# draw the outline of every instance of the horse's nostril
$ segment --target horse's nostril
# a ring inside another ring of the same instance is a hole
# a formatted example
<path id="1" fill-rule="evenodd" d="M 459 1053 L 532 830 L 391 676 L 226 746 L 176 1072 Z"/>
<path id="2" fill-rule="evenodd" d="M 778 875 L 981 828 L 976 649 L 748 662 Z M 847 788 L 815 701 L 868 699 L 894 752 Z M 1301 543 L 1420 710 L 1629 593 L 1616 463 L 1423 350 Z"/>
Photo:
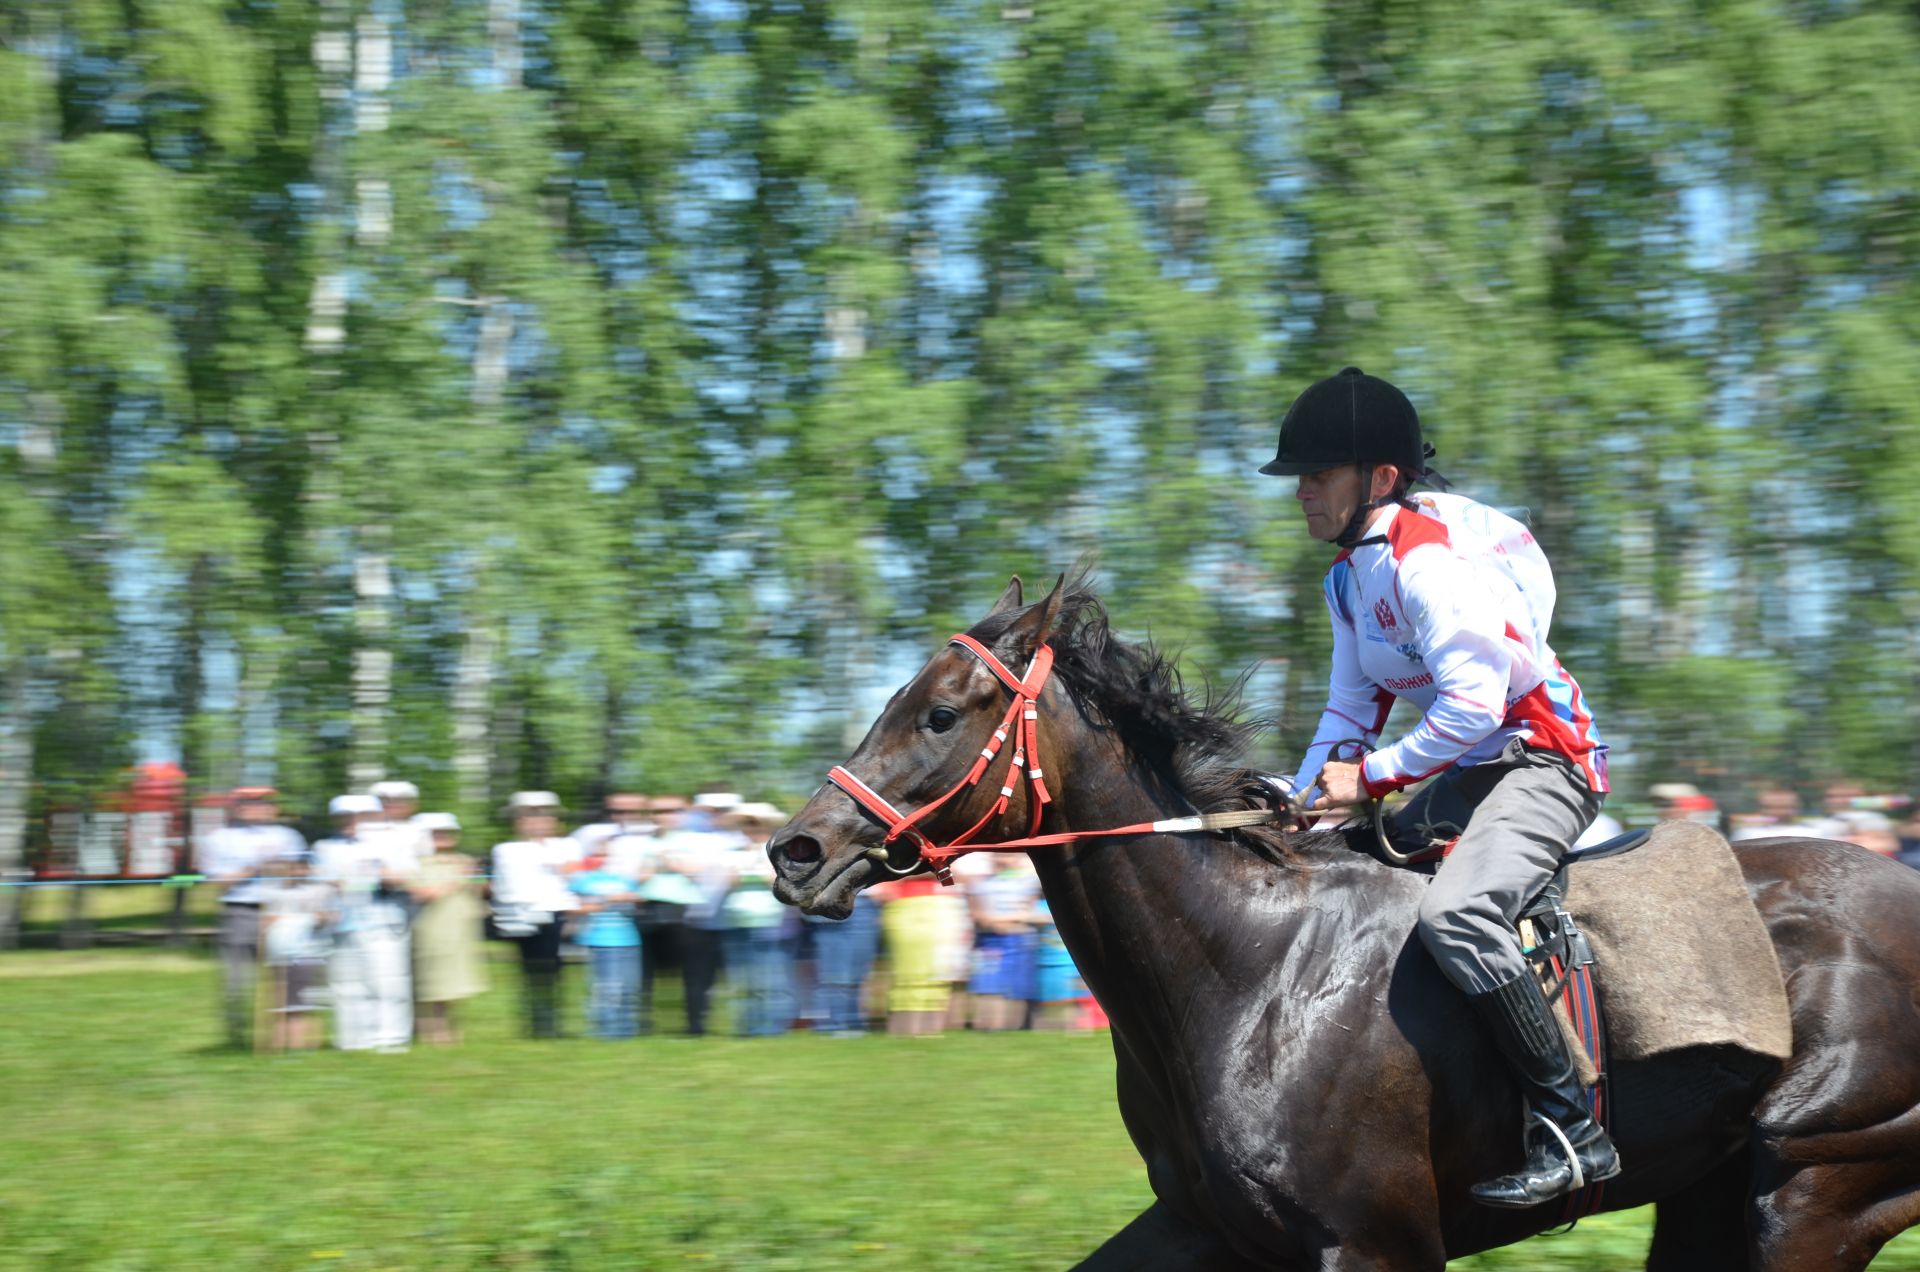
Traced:
<path id="1" fill-rule="evenodd" d="M 809 864 L 819 861 L 823 855 L 820 844 L 810 836 L 799 835 L 789 840 L 781 847 L 788 860 L 796 864 Z"/>

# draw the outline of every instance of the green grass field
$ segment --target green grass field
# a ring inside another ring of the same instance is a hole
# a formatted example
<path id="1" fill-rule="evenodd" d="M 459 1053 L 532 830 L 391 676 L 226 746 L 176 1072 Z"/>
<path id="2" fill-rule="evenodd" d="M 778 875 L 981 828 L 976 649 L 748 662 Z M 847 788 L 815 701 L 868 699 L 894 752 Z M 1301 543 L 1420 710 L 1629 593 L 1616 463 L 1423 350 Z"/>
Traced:
<path id="1" fill-rule="evenodd" d="M 466 1046 L 391 1056 L 325 1052 L 265 1058 L 217 1050 L 213 965 L 204 955 L 137 950 L 28 952 L 0 957 L 0 1076 L 8 1108 L 0 1143 L 0 1269 L 453 1269 L 750 1268 L 821 1269 L 1066 1268 L 1148 1202 L 1144 1176 L 1115 1114 L 1107 1039 L 1033 1034 L 905 1039 L 887 1037 L 524 1042 L 510 1036 L 511 968 L 495 964 L 496 991 L 476 1004 Z M 1573 1232 L 1453 1265 L 1461 1269 L 1622 1269 L 1636 1267 L 1647 1237 L 1642 1214 L 1590 1219 Z M 1920 1238 L 1907 1237 L 1874 1267 L 1920 1270 Z"/>

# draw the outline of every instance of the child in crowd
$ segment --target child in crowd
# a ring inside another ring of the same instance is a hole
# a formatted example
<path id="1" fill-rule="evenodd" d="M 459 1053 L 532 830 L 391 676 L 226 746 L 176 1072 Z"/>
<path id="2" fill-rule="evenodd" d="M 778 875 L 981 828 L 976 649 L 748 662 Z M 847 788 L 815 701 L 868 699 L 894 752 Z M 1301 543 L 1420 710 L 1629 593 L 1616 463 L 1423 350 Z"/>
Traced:
<path id="1" fill-rule="evenodd" d="M 559 799 L 550 791 L 520 791 L 512 795 L 506 810 L 513 823 L 516 839 L 494 846 L 492 857 L 491 905 L 494 931 L 519 946 L 524 979 L 526 1016 L 530 1036 L 539 1038 L 558 1036 L 560 1019 L 561 939 L 565 919 L 578 903 L 566 877 L 580 859 L 580 844 L 558 836 Z"/>
<path id="2" fill-rule="evenodd" d="M 969 986 L 974 1002 L 974 1027 L 979 1030 L 996 1031 L 1022 1028 L 1037 989 L 1035 956 L 1034 909 L 1040 898 L 1039 880 L 1028 857 L 1018 853 L 992 853 L 992 871 L 971 877 L 965 884 L 976 931 L 974 974 Z"/>
<path id="3" fill-rule="evenodd" d="M 631 1038 L 638 1034 L 638 1004 L 641 980 L 641 940 L 635 917 L 641 880 L 626 872 L 639 868 L 649 874 L 652 868 L 639 859 L 614 863 L 605 852 L 609 836 L 597 836 L 585 845 L 588 854 L 568 880 L 584 916 L 574 941 L 588 952 L 590 967 L 589 1026 L 594 1036 L 605 1039 Z"/>
<path id="4" fill-rule="evenodd" d="M 733 883 L 722 906 L 724 960 L 736 1003 L 735 1030 L 742 1036 L 770 1036 L 785 1033 L 792 1024 L 797 1009 L 794 970 L 800 925 L 797 914 L 772 895 L 773 870 L 765 851 L 768 838 L 787 818 L 773 805 L 754 803 L 737 805 L 722 822 L 742 837 L 732 856 Z"/>
<path id="5" fill-rule="evenodd" d="M 1048 904 L 1043 897 L 1036 904 L 1033 917 L 1036 952 L 1036 1006 L 1032 1024 L 1037 1029 L 1083 1032 L 1090 1027 L 1083 1007 L 1089 993 L 1051 917 Z"/>
<path id="6" fill-rule="evenodd" d="M 269 880 L 263 889 L 261 907 L 263 957 L 268 969 L 265 1021 L 256 1034 L 256 1046 L 263 1050 L 288 1051 L 318 1048 L 321 1040 L 320 1014 L 323 1009 L 331 938 L 326 928 L 333 904 L 332 888 L 312 878 L 305 859 L 282 859 L 262 867 Z"/>
<path id="7" fill-rule="evenodd" d="M 412 819 L 412 828 L 430 837 L 430 852 L 421 859 L 411 890 L 417 908 L 413 920 L 413 954 L 417 1036 L 422 1043 L 453 1044 L 461 1039 L 454 1013 L 454 1004 L 484 992 L 487 987 L 484 957 L 479 943 L 484 912 L 473 857 L 458 850 L 459 822 L 451 813 L 422 813 Z"/>

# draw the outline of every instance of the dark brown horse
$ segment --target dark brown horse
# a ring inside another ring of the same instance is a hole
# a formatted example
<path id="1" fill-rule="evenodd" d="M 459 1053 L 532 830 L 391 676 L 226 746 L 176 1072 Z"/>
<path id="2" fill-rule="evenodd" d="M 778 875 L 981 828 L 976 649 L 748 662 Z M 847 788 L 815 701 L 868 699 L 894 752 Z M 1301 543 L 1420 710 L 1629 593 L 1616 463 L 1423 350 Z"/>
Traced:
<path id="1" fill-rule="evenodd" d="M 1552 1225 L 1559 1207 L 1501 1212 L 1473 1204 L 1466 1187 L 1518 1162 L 1519 1093 L 1460 998 L 1412 936 L 1422 880 L 1348 849 L 1339 835 L 1243 831 L 1230 835 L 1140 835 L 1035 851 L 1034 859 L 1060 932 L 1113 1024 L 1120 1112 L 1146 1166 L 1157 1202 L 1087 1258 L 1083 1268 L 1441 1269 L 1447 1259 L 1520 1240 Z M 1709 1048 L 1618 1068 L 1615 1133 L 1627 1171 L 1607 1187 L 1608 1209 L 1658 1203 L 1650 1269 L 1861 1270 L 1888 1239 L 1920 1219 L 1920 874 L 1853 847 L 1821 840 L 1743 842 L 1738 858 L 1777 948 L 1793 1007 L 1795 1054 L 1784 1067 Z M 970 634 L 1016 669 L 1046 640 L 1058 662 L 1039 704 L 1040 744 L 1054 796 L 1043 830 L 1093 829 L 1244 805 L 1247 774 L 1231 762 L 1245 734 L 1222 713 L 1191 704 L 1161 657 L 1113 638 L 1096 598 L 1076 588 L 1024 607 L 1017 581 Z M 846 767 L 900 809 L 917 808 L 958 784 L 1004 714 L 1008 692 L 973 653 L 949 646 L 894 696 Z M 884 875 L 883 856 L 912 857 L 904 839 L 881 851 L 882 827 L 836 786 L 824 786 L 769 845 L 783 898 L 817 914 L 845 915 L 857 890 Z M 925 827 L 934 838 L 958 834 L 989 809 L 997 779 L 944 805 Z M 1019 794 L 985 838 L 1013 838 L 1029 828 Z"/>

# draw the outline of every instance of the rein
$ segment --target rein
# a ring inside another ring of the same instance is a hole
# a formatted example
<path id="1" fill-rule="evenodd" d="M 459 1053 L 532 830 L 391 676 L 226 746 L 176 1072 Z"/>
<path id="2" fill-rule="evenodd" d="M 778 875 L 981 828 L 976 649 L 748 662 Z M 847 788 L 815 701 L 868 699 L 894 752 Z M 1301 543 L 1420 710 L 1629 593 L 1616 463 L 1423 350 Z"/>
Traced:
<path id="1" fill-rule="evenodd" d="M 961 633 L 947 642 L 976 656 L 1012 694 L 1012 702 L 998 727 L 963 779 L 947 793 L 906 815 L 842 765 L 828 773 L 828 781 L 843 791 L 865 811 L 888 828 L 881 845 L 865 855 L 897 878 L 913 874 L 924 864 L 943 885 L 952 886 L 951 865 L 958 856 L 975 852 L 1008 852 L 1062 845 L 1083 839 L 1125 835 L 1198 833 L 1265 824 L 1296 814 L 1291 808 L 1241 810 L 1188 816 L 1098 830 L 1039 833 L 1046 806 L 1053 800 L 1046 786 L 1038 752 L 1038 703 L 1053 669 L 1054 653 L 1050 644 L 1040 644 L 1024 675 L 1017 676 L 980 641 Z M 969 830 L 945 844 L 937 844 L 918 827 L 930 815 L 981 781 L 1011 736 L 1014 742 L 1006 776 L 992 806 Z M 1028 787 L 1031 816 L 1028 836 L 992 843 L 968 842 L 1010 807 L 1013 793 L 1023 774 Z M 915 847 L 915 859 L 905 867 L 894 865 L 886 846 L 904 838 Z"/>

